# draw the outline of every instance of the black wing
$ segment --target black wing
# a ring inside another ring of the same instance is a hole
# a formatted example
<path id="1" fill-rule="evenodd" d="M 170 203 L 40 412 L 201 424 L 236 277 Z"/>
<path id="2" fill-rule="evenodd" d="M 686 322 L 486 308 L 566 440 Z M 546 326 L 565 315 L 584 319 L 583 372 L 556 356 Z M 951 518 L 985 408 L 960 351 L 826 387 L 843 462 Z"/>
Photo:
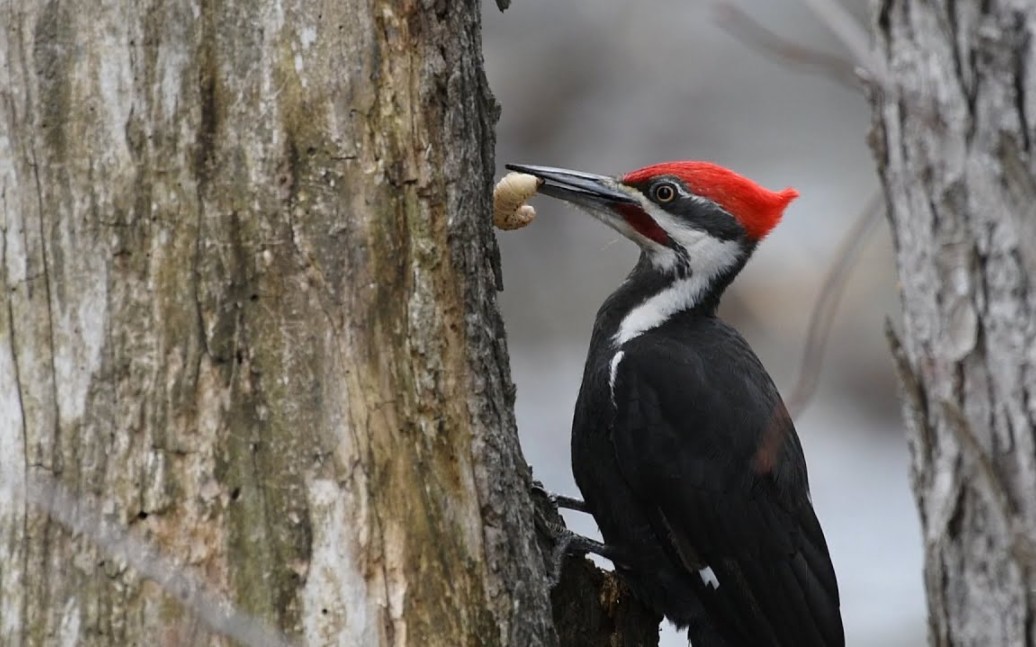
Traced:
<path id="1" fill-rule="evenodd" d="M 837 584 L 826 543 L 810 501 L 804 457 L 792 422 L 770 378 L 747 344 L 731 328 L 721 344 L 699 349 L 671 340 L 646 337 L 629 344 L 618 368 L 614 385 L 617 408 L 612 439 L 623 476 L 646 505 L 653 508 L 653 527 L 678 557 L 678 561 L 702 582 L 700 596 L 712 619 L 731 645 L 774 645 L 784 647 L 831 647 L 844 645 Z"/>

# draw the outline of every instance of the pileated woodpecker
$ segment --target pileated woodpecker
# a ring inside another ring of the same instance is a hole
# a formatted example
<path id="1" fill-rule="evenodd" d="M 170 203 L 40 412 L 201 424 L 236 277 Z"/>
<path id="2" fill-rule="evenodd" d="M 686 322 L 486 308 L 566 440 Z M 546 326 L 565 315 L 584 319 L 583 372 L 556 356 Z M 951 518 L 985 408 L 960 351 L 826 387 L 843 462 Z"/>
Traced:
<path id="1" fill-rule="evenodd" d="M 715 316 L 721 295 L 797 194 L 792 188 L 775 193 L 721 166 L 703 162 L 671 162 L 646 167 L 616 178 L 540 166 L 508 165 L 509 169 L 540 178 L 540 192 L 580 207 L 641 246 L 640 260 L 621 286 L 607 299 L 597 314 L 573 422 L 572 457 L 575 480 L 605 540 L 596 550 L 609 558 L 640 600 L 687 631 L 694 647 L 829 647 L 845 645 L 837 584 L 825 539 L 811 504 L 804 453 L 791 419 L 770 376 L 740 333 Z"/>

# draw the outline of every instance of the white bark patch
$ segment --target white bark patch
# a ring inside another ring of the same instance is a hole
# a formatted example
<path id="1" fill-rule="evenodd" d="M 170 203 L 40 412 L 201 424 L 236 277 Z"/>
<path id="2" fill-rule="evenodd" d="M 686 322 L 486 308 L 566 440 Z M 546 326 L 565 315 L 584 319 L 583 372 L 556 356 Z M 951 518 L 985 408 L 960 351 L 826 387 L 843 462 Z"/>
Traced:
<path id="1" fill-rule="evenodd" d="M 133 81 L 129 71 L 133 69 L 130 62 L 128 49 L 113 42 L 111 46 L 105 49 L 105 55 L 99 58 L 96 69 L 99 94 L 103 102 L 104 109 L 102 113 L 106 118 L 105 131 L 111 142 L 112 148 L 108 154 L 121 158 L 115 166 L 123 169 L 131 162 L 126 141 L 126 129 L 133 103 L 130 93 Z M 115 38 L 122 39 L 128 38 L 123 28 L 112 34 Z"/>
<path id="2" fill-rule="evenodd" d="M 75 599 L 68 599 L 63 610 L 60 623 L 59 632 L 59 645 L 63 647 L 76 647 L 81 644 L 80 625 L 80 611 Z"/>
<path id="3" fill-rule="evenodd" d="M 134 182 L 136 175 L 126 140 L 127 125 L 133 106 L 132 94 L 133 82 L 130 50 L 123 45 L 129 38 L 126 21 L 109 16 L 107 20 L 83 21 L 81 27 L 98 46 L 90 55 L 76 57 L 69 79 L 73 103 L 81 104 L 84 112 L 89 106 L 96 119 L 84 119 L 82 124 L 92 127 L 92 135 L 106 142 L 105 153 L 83 161 L 77 172 L 89 165 L 92 175 L 104 178 L 104 191 L 81 185 L 57 211 L 45 217 L 56 224 L 56 234 L 47 242 L 51 250 L 61 249 L 60 256 L 49 252 L 45 259 L 51 298 L 50 323 L 53 327 L 54 364 L 59 424 L 63 427 L 76 423 L 85 411 L 87 394 L 95 373 L 99 371 L 107 321 L 107 245 L 83 225 L 98 211 L 100 221 L 116 220 L 114 198 Z"/>
<path id="4" fill-rule="evenodd" d="M 24 422 L 22 412 L 16 368 L 11 349 L 11 338 L 13 331 L 8 328 L 6 313 L 0 312 L 0 480 L 13 483 L 20 483 L 24 481 L 25 453 L 22 430 Z M 0 589 L 3 593 L 4 605 L 9 609 L 21 609 L 25 584 L 21 559 L 7 559 L 0 571 Z M 2 539 L 13 547 L 22 542 L 22 526 L 21 519 L 24 513 L 24 501 L 19 497 L 8 496 L 0 497 L 0 528 L 7 529 Z M 20 613 L 5 612 L 0 614 L 0 643 L 15 642 L 15 637 L 21 635 L 22 617 Z M 19 555 L 16 549 L 7 555 Z"/>
<path id="5" fill-rule="evenodd" d="M 85 411 L 87 395 L 94 373 L 100 370 L 107 317 L 107 281 L 103 268 L 88 266 L 98 264 L 86 258 L 76 259 L 67 259 L 66 271 L 75 276 L 74 283 L 65 293 L 66 303 L 56 305 L 54 315 L 54 362 L 56 382 L 61 386 L 57 392 L 60 421 L 63 426 L 77 421 Z M 88 250 L 82 249 L 84 256 L 89 256 Z M 68 247 L 74 247 L 70 240 Z"/>
<path id="6" fill-rule="evenodd" d="M 972 264 L 972 247 L 963 244 L 945 245 L 940 263 L 946 275 L 945 290 L 946 310 L 949 314 L 944 321 L 936 321 L 943 326 L 941 332 L 949 357 L 954 361 L 959 361 L 971 353 L 977 343 L 979 322 L 972 295 L 973 287 L 969 269 Z"/>
<path id="7" fill-rule="evenodd" d="M 187 57 L 182 49 L 174 47 L 159 47 L 156 54 L 157 58 L 156 64 L 161 101 L 160 107 L 163 118 L 170 119 L 175 115 L 179 107 L 184 67 L 189 63 Z"/>
<path id="8" fill-rule="evenodd" d="M 369 645 L 379 644 L 377 621 L 380 596 L 368 583 L 362 564 L 358 562 L 351 548 L 359 537 L 366 535 L 368 531 L 357 528 L 357 523 L 364 524 L 366 517 L 349 508 L 351 495 L 331 479 L 317 479 L 310 482 L 308 490 L 309 507 L 314 521 L 312 551 L 307 580 L 302 595 L 305 644 L 316 645 L 346 644 Z"/>
<path id="9" fill-rule="evenodd" d="M 385 528 L 384 541 L 384 550 L 386 562 L 386 580 L 385 584 L 388 596 L 388 609 L 393 629 L 394 644 L 400 647 L 405 647 L 410 643 L 407 639 L 407 626 L 405 612 L 405 601 L 408 584 L 406 568 L 407 564 L 407 557 L 405 549 L 407 537 L 407 529 L 396 524 Z"/>
<path id="10" fill-rule="evenodd" d="M 977 343 L 979 324 L 978 315 L 972 302 L 967 299 L 962 298 L 956 299 L 949 310 L 950 314 L 947 321 L 944 336 L 948 357 L 954 361 L 959 361 L 971 353 Z"/>

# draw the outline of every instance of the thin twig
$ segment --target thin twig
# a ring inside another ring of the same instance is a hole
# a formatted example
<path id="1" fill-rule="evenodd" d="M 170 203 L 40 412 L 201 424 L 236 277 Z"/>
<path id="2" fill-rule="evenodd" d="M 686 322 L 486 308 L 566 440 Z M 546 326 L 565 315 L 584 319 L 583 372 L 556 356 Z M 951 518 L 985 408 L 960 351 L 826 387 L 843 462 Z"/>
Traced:
<path id="1" fill-rule="evenodd" d="M 886 87 L 886 76 L 883 63 L 873 54 L 867 29 L 836 0 L 801 0 L 814 14 L 841 42 L 851 55 L 857 66 L 861 68 L 867 79 L 880 87 Z"/>
<path id="2" fill-rule="evenodd" d="M 754 49 L 763 54 L 775 57 L 777 61 L 786 65 L 805 69 L 825 76 L 840 84 L 859 90 L 863 88 L 856 73 L 856 66 L 851 60 L 818 50 L 802 46 L 776 33 L 763 25 L 748 13 L 732 2 L 718 2 L 714 8 L 718 25 L 745 45 Z"/>
<path id="3" fill-rule="evenodd" d="M 730 1 L 722 1 L 715 5 L 720 26 L 748 46 L 775 57 L 785 64 L 813 68 L 840 84 L 860 88 L 866 80 L 881 86 L 885 78 L 883 69 L 871 51 L 867 32 L 844 7 L 834 0 L 801 0 L 839 39 L 853 57 L 852 61 L 799 45 L 765 27 L 749 14 Z M 881 193 L 876 193 L 867 203 L 839 247 L 835 261 L 829 271 L 812 312 L 798 380 L 787 400 L 787 410 L 795 418 L 806 408 L 816 391 L 823 356 L 833 320 L 847 281 L 864 245 L 879 220 Z M 864 72 L 864 78 L 859 73 L 860 67 Z"/>
<path id="4" fill-rule="evenodd" d="M 239 611 L 208 584 L 158 552 L 154 546 L 105 521 L 100 511 L 104 508 L 90 497 L 75 496 L 58 482 L 38 475 L 26 475 L 24 483 L 14 482 L 0 474 L 0 497 L 9 501 L 16 501 L 21 498 L 70 530 L 87 538 L 112 559 L 123 561 L 143 578 L 152 581 L 200 620 L 212 631 L 249 647 L 290 647 L 291 643 L 286 638 L 257 618 Z"/>
<path id="5" fill-rule="evenodd" d="M 878 191 L 869 199 L 836 251 L 834 263 L 828 272 L 812 312 L 798 380 L 787 400 L 787 408 L 792 417 L 797 417 L 806 407 L 814 395 L 817 387 L 822 360 L 834 318 L 847 282 L 865 244 L 881 219 L 882 194 Z"/>

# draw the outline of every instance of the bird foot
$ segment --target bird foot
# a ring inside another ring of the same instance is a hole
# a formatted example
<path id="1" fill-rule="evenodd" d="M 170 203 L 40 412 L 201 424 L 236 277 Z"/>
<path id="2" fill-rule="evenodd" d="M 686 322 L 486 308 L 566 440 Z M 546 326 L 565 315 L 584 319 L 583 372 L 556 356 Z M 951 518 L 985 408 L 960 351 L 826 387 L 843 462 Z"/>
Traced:
<path id="1" fill-rule="evenodd" d="M 549 536 L 554 545 L 549 558 L 547 573 L 549 585 L 551 589 L 559 582 L 565 557 L 569 555 L 583 555 L 590 553 L 613 559 L 614 552 L 601 542 L 578 534 L 557 523 L 552 522 L 537 515 L 537 524 L 545 534 Z"/>
<path id="2" fill-rule="evenodd" d="M 577 499 L 552 493 L 545 489 L 542 483 L 538 481 L 532 481 L 531 490 L 545 497 L 554 507 L 568 509 L 586 513 L 590 513 L 584 501 Z"/>

